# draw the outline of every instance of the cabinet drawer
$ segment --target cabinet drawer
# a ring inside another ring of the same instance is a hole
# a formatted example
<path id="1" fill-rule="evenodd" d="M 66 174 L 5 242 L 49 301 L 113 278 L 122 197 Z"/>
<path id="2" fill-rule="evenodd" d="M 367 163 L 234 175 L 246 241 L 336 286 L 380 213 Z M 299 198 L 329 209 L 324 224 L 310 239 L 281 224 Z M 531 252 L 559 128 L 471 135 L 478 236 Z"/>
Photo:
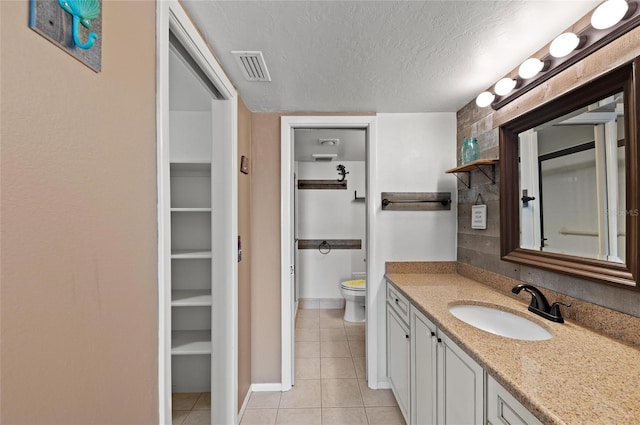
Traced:
<path id="1" fill-rule="evenodd" d="M 398 292 L 398 290 L 389 283 L 387 283 L 387 300 L 388 304 L 401 319 L 407 324 L 409 323 L 409 308 L 410 304 L 406 298 Z"/>
<path id="2" fill-rule="evenodd" d="M 508 392 L 490 376 L 488 376 L 487 383 L 487 419 L 490 425 L 541 425 L 543 424 L 521 404 Z"/>

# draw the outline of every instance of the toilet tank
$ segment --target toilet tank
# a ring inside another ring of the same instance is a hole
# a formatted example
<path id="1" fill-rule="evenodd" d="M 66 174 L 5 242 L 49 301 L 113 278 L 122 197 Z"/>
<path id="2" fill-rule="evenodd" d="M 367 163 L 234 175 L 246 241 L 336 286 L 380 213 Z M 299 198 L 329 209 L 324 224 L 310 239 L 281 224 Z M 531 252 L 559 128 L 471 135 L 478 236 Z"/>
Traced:
<path id="1" fill-rule="evenodd" d="M 366 279 L 366 272 L 352 272 L 352 279 L 356 280 L 359 279 Z"/>

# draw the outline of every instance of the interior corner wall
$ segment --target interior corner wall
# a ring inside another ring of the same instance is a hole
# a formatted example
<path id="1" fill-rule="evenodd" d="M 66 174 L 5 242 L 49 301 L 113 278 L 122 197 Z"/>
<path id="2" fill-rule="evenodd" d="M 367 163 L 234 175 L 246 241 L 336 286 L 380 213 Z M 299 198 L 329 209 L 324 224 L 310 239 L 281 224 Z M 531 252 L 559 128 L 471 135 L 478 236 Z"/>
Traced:
<path id="1" fill-rule="evenodd" d="M 640 318 L 640 292 L 612 286 L 501 260 L 500 251 L 500 204 L 499 180 L 492 184 L 478 172 L 473 172 L 471 178 L 474 183 L 470 190 L 459 183 L 458 228 L 458 238 L 457 261 L 497 273 L 585 301 L 635 316 Z M 465 137 L 476 137 L 481 151 L 480 158 L 499 158 L 499 128 L 501 124 L 529 111 L 542 104 L 592 80 L 608 71 L 633 60 L 640 53 L 640 26 L 631 31 L 545 82 L 497 111 L 488 108 L 478 108 L 474 100 L 457 112 L 457 144 L 459 149 Z M 487 230 L 470 229 L 471 207 L 480 193 L 487 205 Z"/>
<path id="2" fill-rule="evenodd" d="M 281 382 L 281 327 L 280 230 L 280 113 L 253 113 L 251 127 L 251 156 L 252 160 L 251 195 L 252 212 L 251 217 L 252 236 L 251 241 L 251 318 L 252 330 L 251 339 L 252 383 L 272 384 Z"/>
<path id="3" fill-rule="evenodd" d="M 0 287 L 1 309 L 1 422 L 8 424 L 132 424 L 158 423 L 158 336 L 156 166 L 156 39 L 156 2 L 103 1 L 102 72 L 97 74 L 28 27 L 29 1 L 0 1 L 1 218 Z"/>
<path id="4" fill-rule="evenodd" d="M 238 232 L 241 239 L 242 257 L 238 265 L 238 410 L 240 409 L 251 387 L 251 364 L 252 360 L 251 345 L 251 224 L 251 183 L 252 169 L 250 165 L 248 175 L 238 171 Z M 251 113 L 240 97 L 238 103 L 238 164 L 243 156 L 251 160 Z"/>
<path id="5" fill-rule="evenodd" d="M 456 134 L 456 113 L 419 113 L 387 114 L 377 114 L 377 143 L 374 147 L 376 162 L 368 165 L 375 176 L 377 191 L 373 200 L 376 212 L 375 245 L 375 257 L 372 261 L 373 276 L 368 277 L 368 294 L 374 294 L 377 298 L 378 315 L 376 328 L 378 344 L 378 377 L 386 377 L 386 337 L 385 302 L 386 298 L 384 274 L 386 261 L 453 261 L 456 257 L 456 226 L 457 222 L 456 177 L 444 171 L 453 168 L 456 160 L 455 140 Z M 390 211 L 381 209 L 380 192 L 451 192 L 452 200 L 450 211 Z"/>

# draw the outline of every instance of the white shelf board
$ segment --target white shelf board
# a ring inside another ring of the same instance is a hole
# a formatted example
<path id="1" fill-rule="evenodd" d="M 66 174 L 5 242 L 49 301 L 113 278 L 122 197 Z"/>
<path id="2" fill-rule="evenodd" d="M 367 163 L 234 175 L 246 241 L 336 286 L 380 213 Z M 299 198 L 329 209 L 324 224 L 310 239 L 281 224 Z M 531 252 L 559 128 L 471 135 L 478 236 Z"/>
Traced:
<path id="1" fill-rule="evenodd" d="M 171 212 L 211 212 L 213 208 L 207 207 L 199 207 L 195 208 L 171 208 Z"/>
<path id="2" fill-rule="evenodd" d="M 212 296 L 210 290 L 174 290 L 172 293 L 171 306 L 174 307 L 207 306 L 212 306 Z"/>
<path id="3" fill-rule="evenodd" d="M 171 259 L 203 259 L 212 258 L 212 252 L 204 250 L 190 250 L 184 249 L 182 250 L 172 250 L 171 255 Z"/>
<path id="4" fill-rule="evenodd" d="M 212 350 L 211 339 L 211 331 L 210 330 L 198 331 L 172 331 L 171 355 L 192 355 L 211 354 Z"/>

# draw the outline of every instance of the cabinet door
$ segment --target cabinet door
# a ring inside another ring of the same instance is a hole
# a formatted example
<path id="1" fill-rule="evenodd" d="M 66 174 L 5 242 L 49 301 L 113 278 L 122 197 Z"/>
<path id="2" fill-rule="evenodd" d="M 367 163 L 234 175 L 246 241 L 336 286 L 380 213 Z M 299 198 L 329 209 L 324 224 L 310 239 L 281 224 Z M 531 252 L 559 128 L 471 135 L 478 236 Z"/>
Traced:
<path id="1" fill-rule="evenodd" d="M 436 409 L 436 396 L 437 392 L 436 381 L 437 364 L 436 359 L 436 326 L 418 311 L 412 307 L 410 319 L 411 333 L 411 421 L 411 425 L 435 425 L 437 420 Z"/>
<path id="2" fill-rule="evenodd" d="M 387 367 L 389 380 L 400 409 L 407 422 L 409 410 L 409 384 L 410 386 L 409 371 L 410 338 L 407 327 L 394 311 L 387 305 Z"/>
<path id="3" fill-rule="evenodd" d="M 487 423 L 490 424 L 500 425 L 506 423 L 513 425 L 542 425 L 542 423 L 521 404 L 508 392 L 490 376 L 488 376 L 487 383 Z"/>
<path id="4" fill-rule="evenodd" d="M 441 333 L 437 335 L 442 339 L 438 346 L 438 391 L 440 398 L 438 405 L 438 423 L 448 425 L 482 425 L 484 420 L 484 370 L 445 335 Z"/>

